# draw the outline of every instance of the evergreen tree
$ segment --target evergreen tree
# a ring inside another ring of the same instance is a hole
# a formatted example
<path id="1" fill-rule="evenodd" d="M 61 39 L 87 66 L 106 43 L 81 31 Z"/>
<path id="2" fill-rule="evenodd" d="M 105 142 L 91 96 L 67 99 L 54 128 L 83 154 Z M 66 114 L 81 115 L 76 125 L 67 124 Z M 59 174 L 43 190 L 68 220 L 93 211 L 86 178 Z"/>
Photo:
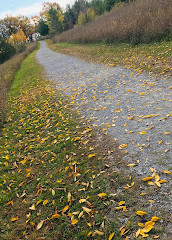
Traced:
<path id="1" fill-rule="evenodd" d="M 49 28 L 45 21 L 42 19 L 39 21 L 38 30 L 38 32 L 42 35 L 40 36 L 44 36 L 48 34 L 49 32 Z"/>

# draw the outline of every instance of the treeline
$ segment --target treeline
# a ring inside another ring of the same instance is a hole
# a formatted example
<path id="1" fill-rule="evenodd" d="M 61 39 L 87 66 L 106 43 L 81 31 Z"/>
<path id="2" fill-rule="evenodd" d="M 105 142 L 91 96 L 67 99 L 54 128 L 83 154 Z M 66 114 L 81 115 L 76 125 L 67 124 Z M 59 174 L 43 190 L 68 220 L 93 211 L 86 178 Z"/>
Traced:
<path id="1" fill-rule="evenodd" d="M 82 0 L 77 0 L 71 7 L 68 5 L 64 14 L 64 28 L 65 30 L 73 28 L 76 25 L 83 25 L 86 23 L 91 21 L 98 16 L 101 15 L 106 12 L 110 11 L 112 8 L 121 4 L 124 2 L 128 2 L 131 0 L 94 0 L 90 1 Z"/>
<path id="2" fill-rule="evenodd" d="M 77 26 L 85 25 L 86 23 L 90 22 L 99 16 L 106 12 L 110 11 L 113 7 L 121 5 L 124 2 L 128 2 L 132 0 L 90 0 L 92 1 L 84 0 L 76 0 L 72 6 L 68 5 L 65 11 L 63 12 L 59 4 L 58 3 L 54 3 L 46 2 L 43 4 L 43 8 L 40 14 L 40 19 L 38 28 L 38 32 L 43 36 L 50 34 L 51 36 L 55 34 L 58 34 L 69 29 L 71 29 Z"/>
<path id="3" fill-rule="evenodd" d="M 139 0 L 137 1 L 130 1 L 126 3 L 120 3 L 116 4 L 114 8 L 110 12 L 98 17 L 88 23 L 84 25 L 75 27 L 71 29 L 60 34 L 61 35 L 57 34 L 53 39 L 54 42 L 62 42 L 83 43 L 103 41 L 110 42 L 129 42 L 135 44 L 144 43 L 148 43 L 154 41 L 160 41 L 165 39 L 167 40 L 172 38 L 172 0 Z M 93 0 L 90 4 L 97 2 Z M 104 1 L 97 1 L 101 3 Z"/>

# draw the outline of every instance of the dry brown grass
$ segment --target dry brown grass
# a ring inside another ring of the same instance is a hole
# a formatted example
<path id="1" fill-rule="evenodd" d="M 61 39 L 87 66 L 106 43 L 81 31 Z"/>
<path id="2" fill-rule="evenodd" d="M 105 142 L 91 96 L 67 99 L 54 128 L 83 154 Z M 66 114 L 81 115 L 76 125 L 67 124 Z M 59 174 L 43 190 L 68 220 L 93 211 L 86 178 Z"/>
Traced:
<path id="1" fill-rule="evenodd" d="M 110 12 L 98 17 L 93 21 L 83 26 L 79 26 L 54 37 L 53 42 L 65 42 L 82 43 L 102 41 L 116 41 L 131 42 L 135 44 L 144 43 L 170 38 L 172 33 L 172 0 L 137 0 L 120 6 L 119 8 L 114 9 Z"/>
<path id="2" fill-rule="evenodd" d="M 16 55 L 11 59 L 0 65 L 0 126 L 2 125 L 5 120 L 5 108 L 7 97 L 8 91 L 10 87 L 10 85 L 16 72 L 19 68 L 22 62 L 26 56 L 36 49 L 37 45 L 36 41 L 35 43 L 30 44 L 28 45 L 26 50 L 23 53 Z"/>

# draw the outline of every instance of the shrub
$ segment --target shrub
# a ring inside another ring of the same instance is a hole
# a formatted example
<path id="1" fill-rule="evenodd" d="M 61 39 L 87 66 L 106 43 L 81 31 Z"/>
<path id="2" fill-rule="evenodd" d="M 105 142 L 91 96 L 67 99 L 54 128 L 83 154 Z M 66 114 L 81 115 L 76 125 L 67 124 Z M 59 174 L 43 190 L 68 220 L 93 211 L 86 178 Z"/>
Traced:
<path id="1" fill-rule="evenodd" d="M 12 57 L 16 52 L 16 49 L 3 39 L 0 39 L 0 64 L 1 64 Z"/>

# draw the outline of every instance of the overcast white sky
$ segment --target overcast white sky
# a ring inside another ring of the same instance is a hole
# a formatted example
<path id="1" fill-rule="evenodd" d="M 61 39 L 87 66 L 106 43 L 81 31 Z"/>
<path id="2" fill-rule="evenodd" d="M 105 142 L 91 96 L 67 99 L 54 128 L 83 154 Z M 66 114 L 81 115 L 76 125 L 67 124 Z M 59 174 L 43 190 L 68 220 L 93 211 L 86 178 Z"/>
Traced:
<path id="1" fill-rule="evenodd" d="M 0 18 L 2 18 L 7 14 L 15 16 L 18 15 L 33 16 L 38 15 L 42 7 L 42 3 L 47 1 L 45 0 L 0 0 Z M 74 0 L 51 0 L 48 2 L 57 2 L 64 10 L 66 6 L 68 4 L 72 4 L 76 1 Z"/>

